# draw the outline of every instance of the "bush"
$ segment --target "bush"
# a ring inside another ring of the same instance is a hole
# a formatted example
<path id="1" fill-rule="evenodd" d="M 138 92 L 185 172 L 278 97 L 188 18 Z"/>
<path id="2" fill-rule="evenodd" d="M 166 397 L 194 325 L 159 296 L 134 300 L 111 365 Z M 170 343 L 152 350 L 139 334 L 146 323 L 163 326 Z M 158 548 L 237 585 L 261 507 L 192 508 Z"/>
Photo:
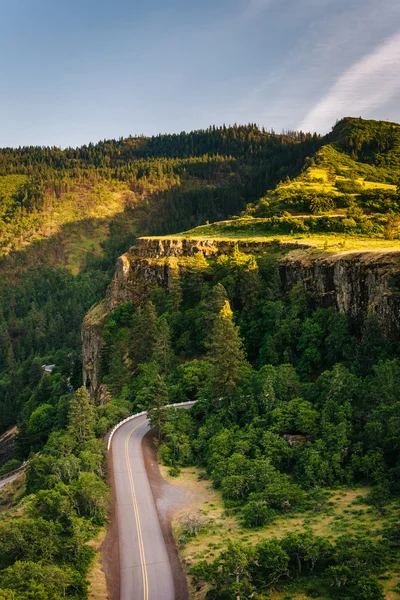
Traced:
<path id="1" fill-rule="evenodd" d="M 337 180 L 335 183 L 335 187 L 341 192 L 345 194 L 356 194 L 361 193 L 364 189 L 363 185 L 356 181 L 352 181 L 347 179 L 345 180 Z"/>
<path id="2" fill-rule="evenodd" d="M 243 523 L 244 527 L 248 528 L 252 528 L 261 527 L 271 523 L 276 513 L 271 509 L 268 506 L 267 502 L 263 501 L 256 501 L 254 500 L 247 503 L 242 510 Z"/>
<path id="3" fill-rule="evenodd" d="M 386 596 L 384 595 L 382 586 L 374 575 L 369 575 L 360 577 L 352 588 L 350 596 L 352 600 L 384 600 Z"/>

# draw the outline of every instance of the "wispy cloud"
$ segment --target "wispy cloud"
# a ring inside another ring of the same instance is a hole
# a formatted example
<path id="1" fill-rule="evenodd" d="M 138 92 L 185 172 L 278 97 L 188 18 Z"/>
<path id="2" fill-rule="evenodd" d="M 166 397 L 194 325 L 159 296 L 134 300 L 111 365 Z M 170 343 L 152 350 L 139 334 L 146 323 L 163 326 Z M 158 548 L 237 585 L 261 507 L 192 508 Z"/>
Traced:
<path id="1" fill-rule="evenodd" d="M 352 65 L 340 75 L 328 92 L 310 111 L 303 120 L 299 127 L 304 131 L 319 131 L 324 132 L 329 129 L 337 118 L 350 115 L 357 116 L 363 113 L 367 114 L 375 108 L 383 106 L 392 99 L 400 90 L 399 66 L 400 62 L 400 33 L 397 33 L 380 45 L 372 52 Z"/>

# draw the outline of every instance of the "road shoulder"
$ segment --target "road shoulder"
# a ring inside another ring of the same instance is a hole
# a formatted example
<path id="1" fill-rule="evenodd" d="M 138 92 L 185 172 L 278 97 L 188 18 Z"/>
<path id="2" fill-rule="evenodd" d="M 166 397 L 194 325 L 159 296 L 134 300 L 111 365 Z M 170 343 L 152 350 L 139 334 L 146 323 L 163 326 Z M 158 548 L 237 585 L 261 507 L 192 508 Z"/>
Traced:
<path id="1" fill-rule="evenodd" d="M 118 527 L 116 511 L 116 494 L 113 467 L 112 447 L 107 454 L 107 479 L 112 491 L 112 502 L 110 508 L 106 535 L 100 549 L 102 560 L 102 565 L 106 578 L 108 594 L 110 600 L 119 600 L 120 596 L 120 563 L 119 554 Z"/>

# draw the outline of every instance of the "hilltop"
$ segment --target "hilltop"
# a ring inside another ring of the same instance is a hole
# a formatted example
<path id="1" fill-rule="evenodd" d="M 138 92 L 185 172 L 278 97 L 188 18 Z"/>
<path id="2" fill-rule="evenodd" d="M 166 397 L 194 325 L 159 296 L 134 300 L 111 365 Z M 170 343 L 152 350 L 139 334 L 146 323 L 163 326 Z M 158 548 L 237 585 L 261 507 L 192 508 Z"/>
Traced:
<path id="1" fill-rule="evenodd" d="M 284 210 L 293 215 L 306 214 L 338 213 L 361 208 L 365 214 L 384 213 L 399 209 L 399 198 L 396 190 L 400 180 L 400 128 L 398 124 L 347 118 L 338 123 L 330 134 L 323 139 L 321 148 L 311 157 L 306 158 L 301 174 L 292 180 L 288 178 L 266 194 L 246 211 L 255 216 L 266 216 L 281 215 Z"/>
<path id="2" fill-rule="evenodd" d="M 77 273 L 91 257 L 104 256 L 104 245 L 115 246 L 115 239 L 120 240 L 109 264 L 134 241 L 135 234 L 159 235 L 175 233 L 210 222 L 217 222 L 237 214 L 246 219 L 195 232 L 198 235 L 232 234 L 233 230 L 249 236 L 273 233 L 288 234 L 331 233 L 398 238 L 398 221 L 392 214 L 399 212 L 398 186 L 400 179 L 400 126 L 394 123 L 347 118 L 336 124 L 331 133 L 324 137 L 298 132 L 289 132 L 279 135 L 253 125 L 215 128 L 173 135 L 161 135 L 150 138 L 131 137 L 105 141 L 75 149 L 67 149 L 30 147 L 0 150 L 0 251 L 2 270 L 36 264 L 38 260 L 52 266 L 62 265 Z M 305 217 L 317 216 L 320 220 L 304 221 Z"/>
<path id="3" fill-rule="evenodd" d="M 52 265 L 61 264 L 77 272 L 82 267 L 89 252 L 101 253 L 100 243 L 108 236 L 108 226 L 114 228 L 113 236 L 121 237 L 121 227 L 126 238 L 134 231 L 151 234 L 176 232 L 209 221 L 221 219 L 244 209 L 247 203 L 256 201 L 266 189 L 278 184 L 283 174 L 292 176 L 300 171 L 305 157 L 318 147 L 319 137 L 302 134 L 275 135 L 253 125 L 215 128 L 176 135 L 162 135 L 151 138 L 133 137 L 105 141 L 75 149 L 67 149 L 31 147 L 0 150 L 0 256 L 15 255 L 19 265 L 27 262 L 26 255 L 22 259 L 18 252 L 27 248 L 29 256 L 35 250 L 28 264 L 34 264 L 39 254 L 40 260 Z"/>
<path id="4" fill-rule="evenodd" d="M 341 249 L 398 247 L 400 198 L 399 194 L 400 172 L 400 125 L 393 123 L 346 118 L 336 124 L 331 133 L 323 138 L 317 151 L 305 159 L 301 172 L 294 178 L 287 177 L 269 190 L 255 202 L 248 205 L 241 214 L 230 219 L 186 231 L 181 235 L 191 238 L 218 238 L 237 239 L 278 237 L 283 242 L 294 238 L 328 250 L 337 251 Z"/>

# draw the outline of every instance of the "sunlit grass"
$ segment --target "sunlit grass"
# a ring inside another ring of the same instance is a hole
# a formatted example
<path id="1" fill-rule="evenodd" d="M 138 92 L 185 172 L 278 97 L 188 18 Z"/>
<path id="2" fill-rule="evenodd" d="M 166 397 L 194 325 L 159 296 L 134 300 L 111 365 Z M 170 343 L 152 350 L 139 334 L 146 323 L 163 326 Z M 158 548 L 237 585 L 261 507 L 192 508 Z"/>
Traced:
<path id="1" fill-rule="evenodd" d="M 213 240 L 218 243 L 237 241 L 240 245 L 240 241 L 253 242 L 269 242 L 279 244 L 305 245 L 329 253 L 336 253 L 346 251 L 365 251 L 400 250 L 400 240 L 387 240 L 382 237 L 376 237 L 372 238 L 367 236 L 332 233 L 287 235 L 274 232 L 268 233 L 259 233 L 253 230 L 250 223 L 247 230 L 236 231 L 224 222 L 202 226 L 183 233 L 166 236 L 159 236 L 151 239 L 168 240 L 177 240 L 188 239 L 194 241 Z M 262 219 L 253 219 L 259 223 Z M 238 223 L 237 220 L 231 223 Z"/>
<path id="2" fill-rule="evenodd" d="M 241 524 L 239 517 L 232 515 L 227 515 L 220 492 L 213 488 L 211 481 L 197 478 L 201 470 L 194 467 L 183 468 L 178 478 L 168 477 L 168 468 L 161 466 L 161 474 L 171 484 L 189 490 L 192 500 L 191 504 L 175 512 L 173 520 L 173 532 L 179 548 L 180 557 L 185 570 L 203 560 L 211 562 L 225 549 L 228 541 L 252 546 L 263 540 L 283 537 L 289 533 L 302 533 L 310 530 L 316 535 L 327 537 L 332 542 L 345 533 L 361 534 L 366 536 L 377 535 L 386 523 L 397 521 L 400 517 L 400 506 L 397 502 L 388 506 L 383 516 L 363 501 L 370 488 L 343 488 L 328 490 L 328 497 L 322 509 L 317 512 L 311 511 L 278 517 L 269 526 L 254 530 L 244 528 Z M 198 511 L 202 515 L 205 524 L 199 534 L 193 537 L 187 537 L 184 546 L 179 542 L 183 534 L 181 523 L 185 513 Z M 389 600 L 397 598 L 391 591 L 400 579 L 396 568 L 391 571 L 390 578 L 383 583 Z M 273 592 L 271 596 L 274 600 L 281 600 L 289 596 L 297 600 L 309 597 L 299 590 L 292 593 Z M 192 591 L 190 597 L 197 600 L 204 598 L 205 588 L 198 592 Z M 325 598 L 322 592 L 319 598 Z"/>

